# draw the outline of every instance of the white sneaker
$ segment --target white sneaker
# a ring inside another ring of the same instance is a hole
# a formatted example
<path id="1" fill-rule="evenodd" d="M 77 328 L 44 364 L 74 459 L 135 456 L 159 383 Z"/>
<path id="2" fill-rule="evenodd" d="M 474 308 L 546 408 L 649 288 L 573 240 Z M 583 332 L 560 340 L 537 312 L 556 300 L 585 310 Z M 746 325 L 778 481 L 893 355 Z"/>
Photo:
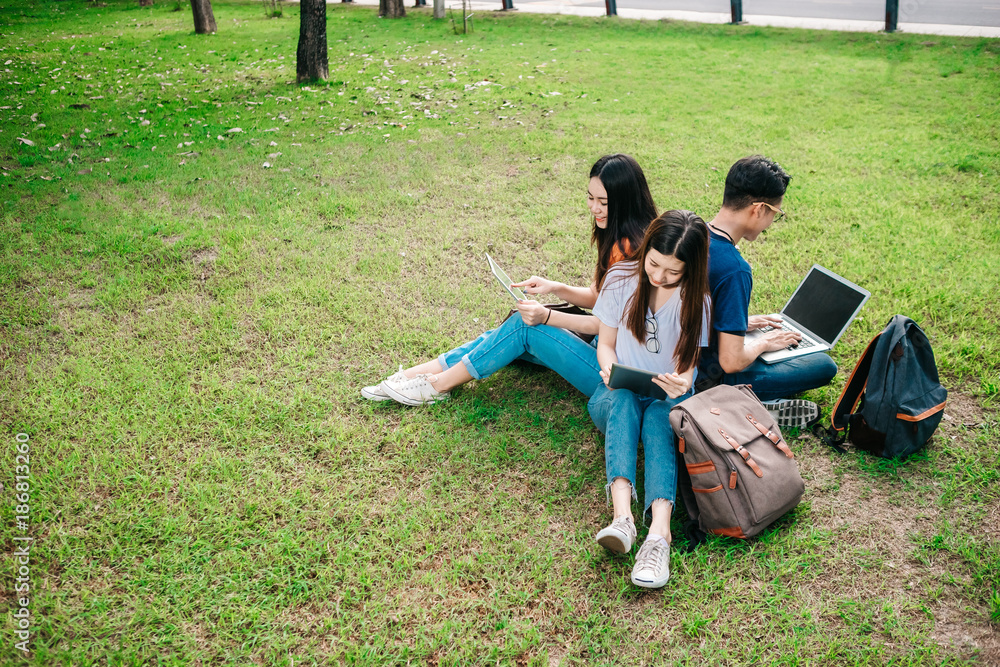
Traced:
<path id="1" fill-rule="evenodd" d="M 670 546 L 667 541 L 659 537 L 652 539 L 647 539 L 640 548 L 631 575 L 631 582 L 637 586 L 645 588 L 661 588 L 666 584 L 669 578 L 669 563 L 670 555 L 669 550 Z"/>
<path id="2" fill-rule="evenodd" d="M 381 388 L 385 381 L 376 385 L 363 387 L 361 391 L 363 398 L 373 401 L 385 401 L 393 399 Z M 403 371 L 403 367 L 401 364 L 398 371 L 388 378 L 386 381 L 401 382 L 407 379 Z"/>
<path id="3" fill-rule="evenodd" d="M 429 374 L 421 374 L 411 378 L 398 381 L 385 381 L 379 386 L 392 399 L 405 405 L 414 406 L 428 405 L 450 398 L 450 392 L 439 392 L 429 380 Z"/>
<path id="4" fill-rule="evenodd" d="M 801 399 L 780 399 L 772 401 L 764 401 L 763 405 L 773 417 L 780 428 L 806 428 L 820 419 L 820 411 L 816 403 Z"/>
<path id="5" fill-rule="evenodd" d="M 615 518 L 612 523 L 597 533 L 596 540 L 599 544 L 613 552 L 622 554 L 630 552 L 636 537 L 636 528 L 630 515 Z"/>

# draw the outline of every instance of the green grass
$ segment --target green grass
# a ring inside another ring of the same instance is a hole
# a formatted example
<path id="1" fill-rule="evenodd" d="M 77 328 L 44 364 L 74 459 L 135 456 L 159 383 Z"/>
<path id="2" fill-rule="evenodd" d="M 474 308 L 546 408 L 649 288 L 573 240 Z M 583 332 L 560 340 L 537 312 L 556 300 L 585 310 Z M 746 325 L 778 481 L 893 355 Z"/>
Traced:
<path id="1" fill-rule="evenodd" d="M 998 476 L 1000 176 L 1000 41 L 527 15 L 478 15 L 474 33 L 458 36 L 423 10 L 398 21 L 378 20 L 373 9 L 329 4 L 330 82 L 294 86 L 298 7 L 268 20 L 260 3 L 215 2 L 219 34 L 196 37 L 189 12 L 118 2 L 9 3 L 0 7 L 0 279 L 0 414 L 4 544 L 13 545 L 14 434 L 31 436 L 32 664 L 693 664 L 952 665 L 997 662 L 1000 572 Z M 509 308 L 479 261 L 486 249 L 515 276 L 538 274 L 579 284 L 593 271 L 584 198 L 586 172 L 599 154 L 627 151 L 642 163 L 659 206 L 715 214 L 727 166 L 743 155 L 763 151 L 794 174 L 784 207 L 791 215 L 743 251 L 756 269 L 755 311 L 775 311 L 812 262 L 820 263 L 871 289 L 873 297 L 833 354 L 843 370 L 833 385 L 810 394 L 828 410 L 868 340 L 898 311 L 916 319 L 929 335 L 952 398 L 947 419 L 926 451 L 902 463 L 832 454 L 808 437 L 793 442 L 808 487 L 802 505 L 753 542 L 716 539 L 690 555 L 674 550 L 669 586 L 649 594 L 628 584 L 631 560 L 610 558 L 592 540 L 611 515 L 604 503 L 603 445 L 579 395 L 560 379 L 538 369 L 510 368 L 427 411 L 362 402 L 359 387 L 478 335 Z M 4 664 L 15 661 L 13 555 L 3 573 Z"/>

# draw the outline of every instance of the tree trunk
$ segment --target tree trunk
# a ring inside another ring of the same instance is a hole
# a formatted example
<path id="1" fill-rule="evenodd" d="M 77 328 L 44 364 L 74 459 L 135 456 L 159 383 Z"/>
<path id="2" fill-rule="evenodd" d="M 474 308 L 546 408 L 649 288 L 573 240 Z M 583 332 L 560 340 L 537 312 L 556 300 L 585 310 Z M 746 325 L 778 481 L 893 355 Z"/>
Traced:
<path id="1" fill-rule="evenodd" d="M 195 31 L 198 34 L 214 34 L 217 30 L 217 26 L 211 4 L 211 0 L 191 0 L 191 4 L 193 12 Z"/>
<path id="2" fill-rule="evenodd" d="M 300 32 L 297 51 L 297 80 L 300 84 L 305 81 L 324 80 L 328 79 L 328 59 L 326 25 L 326 0 L 300 0 Z"/>
<path id="3" fill-rule="evenodd" d="M 404 7 L 403 0 L 380 0 L 379 5 L 379 16 L 387 18 L 398 18 L 405 17 L 406 13 Z"/>
<path id="4" fill-rule="evenodd" d="M 433 0 L 433 18 L 437 19 L 441 19 L 445 18 L 444 0 Z"/>

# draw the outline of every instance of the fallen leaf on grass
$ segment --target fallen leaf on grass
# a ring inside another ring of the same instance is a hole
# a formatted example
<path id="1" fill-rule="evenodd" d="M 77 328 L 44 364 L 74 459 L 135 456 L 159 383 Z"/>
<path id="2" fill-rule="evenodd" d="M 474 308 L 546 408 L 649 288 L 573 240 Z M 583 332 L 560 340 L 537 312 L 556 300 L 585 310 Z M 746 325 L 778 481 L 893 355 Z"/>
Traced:
<path id="1" fill-rule="evenodd" d="M 228 134 L 242 133 L 244 129 L 237 127 L 227 130 Z"/>
<path id="2" fill-rule="evenodd" d="M 276 152 L 274 153 L 269 153 L 267 157 L 271 159 L 277 158 L 278 157 L 282 155 L 282 153 L 280 152 Z"/>
<path id="3" fill-rule="evenodd" d="M 32 146 L 34 146 L 34 142 L 31 140 L 22 137 L 18 137 L 17 140 L 18 141 L 25 145 Z"/>
<path id="4" fill-rule="evenodd" d="M 86 175 L 92 173 L 92 169 L 88 168 L 80 170 L 76 173 L 79 175 Z"/>
<path id="5" fill-rule="evenodd" d="M 264 162 L 262 165 L 262 167 L 266 169 L 271 168 L 271 164 L 268 162 Z"/>

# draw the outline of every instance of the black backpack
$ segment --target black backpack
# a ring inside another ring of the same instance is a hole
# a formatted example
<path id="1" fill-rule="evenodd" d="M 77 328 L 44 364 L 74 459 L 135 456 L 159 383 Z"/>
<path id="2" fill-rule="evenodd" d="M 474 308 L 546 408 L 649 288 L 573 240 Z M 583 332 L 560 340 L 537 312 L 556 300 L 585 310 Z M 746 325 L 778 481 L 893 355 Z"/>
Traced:
<path id="1" fill-rule="evenodd" d="M 851 375 L 832 413 L 832 428 L 818 434 L 825 437 L 825 442 L 842 453 L 841 444 L 848 438 L 856 447 L 885 458 L 903 458 L 922 448 L 930 439 L 943 417 L 947 396 L 947 390 L 941 385 L 931 346 L 925 334 L 917 324 L 905 316 L 895 315 L 883 331 L 872 340 Z"/>

